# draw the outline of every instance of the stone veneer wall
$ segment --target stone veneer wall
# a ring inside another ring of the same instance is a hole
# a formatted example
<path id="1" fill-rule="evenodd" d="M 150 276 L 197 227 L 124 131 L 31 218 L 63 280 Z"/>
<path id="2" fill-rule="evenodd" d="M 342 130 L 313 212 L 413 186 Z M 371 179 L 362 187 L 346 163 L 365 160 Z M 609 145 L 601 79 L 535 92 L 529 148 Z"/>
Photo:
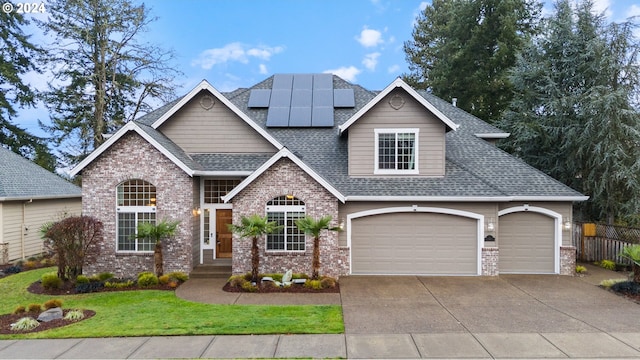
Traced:
<path id="1" fill-rule="evenodd" d="M 482 271 L 481 275 L 486 276 L 499 276 L 499 249 L 495 247 L 486 247 L 482 249 L 482 260 L 481 258 L 482 263 L 481 267 Z"/>
<path id="2" fill-rule="evenodd" d="M 576 248 L 573 246 L 560 246 L 560 275 L 566 275 L 573 276 L 575 275 L 576 261 Z"/>
<path id="3" fill-rule="evenodd" d="M 266 205 L 269 200 L 284 195 L 291 194 L 305 203 L 306 214 L 315 218 L 330 215 L 333 219 L 333 226 L 338 226 L 338 200 L 330 193 L 289 159 L 281 159 L 232 199 L 233 205 L 233 223 L 238 224 L 243 216 L 249 216 L 255 214 L 262 216 L 266 215 Z M 260 252 L 260 273 L 266 273 L 275 272 L 282 273 L 290 269 L 295 273 L 304 273 L 311 274 L 313 243 L 313 238 L 307 235 L 305 252 L 266 252 L 266 237 L 258 241 Z M 337 277 L 348 274 L 348 263 L 343 250 L 339 248 L 337 233 L 326 231 L 322 233 L 320 255 L 320 274 L 333 277 Z M 234 275 L 251 272 L 251 239 L 240 238 L 234 234 L 232 267 Z"/>
<path id="4" fill-rule="evenodd" d="M 129 179 L 141 179 L 149 182 L 157 188 L 157 211 L 156 216 L 157 220 L 168 219 L 180 221 L 175 237 L 164 244 L 164 272 L 181 271 L 190 273 L 193 267 L 192 241 L 196 218 L 191 214 L 194 206 L 194 180 L 145 140 L 135 133 L 130 133 L 125 135 L 114 144 L 82 171 L 83 214 L 101 219 L 104 226 L 104 240 L 99 244 L 100 254 L 87 260 L 82 272 L 89 275 L 104 272 L 111 272 L 118 276 L 133 276 L 142 271 L 153 271 L 153 253 L 116 252 L 116 186 Z"/>

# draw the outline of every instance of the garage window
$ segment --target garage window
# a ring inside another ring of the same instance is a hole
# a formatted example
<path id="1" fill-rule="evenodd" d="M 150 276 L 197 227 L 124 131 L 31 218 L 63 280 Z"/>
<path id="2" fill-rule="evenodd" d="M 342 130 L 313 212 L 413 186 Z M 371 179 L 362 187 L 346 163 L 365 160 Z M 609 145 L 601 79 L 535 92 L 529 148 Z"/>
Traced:
<path id="1" fill-rule="evenodd" d="M 418 174 L 417 162 L 418 146 L 418 137 L 419 129 L 375 129 L 375 168 L 374 173 L 379 174 Z"/>
<path id="2" fill-rule="evenodd" d="M 267 235 L 267 251 L 305 251 L 305 234 L 296 227 L 295 221 L 305 216 L 305 204 L 301 200 L 289 195 L 285 195 L 271 200 L 267 203 L 266 212 L 269 221 L 274 221 L 282 227 L 278 232 Z"/>

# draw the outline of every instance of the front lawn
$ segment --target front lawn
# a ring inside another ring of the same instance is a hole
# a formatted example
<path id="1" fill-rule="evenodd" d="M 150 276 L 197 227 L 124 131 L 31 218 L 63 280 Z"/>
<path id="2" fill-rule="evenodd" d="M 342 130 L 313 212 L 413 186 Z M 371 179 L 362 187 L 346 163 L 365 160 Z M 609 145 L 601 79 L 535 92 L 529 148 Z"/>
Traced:
<path id="1" fill-rule="evenodd" d="M 190 302 L 177 298 L 173 291 L 148 290 L 96 293 L 62 296 L 40 295 L 29 293 L 26 289 L 32 283 L 40 279 L 43 273 L 52 271 L 52 268 L 28 271 L 0 279 L 0 314 L 11 313 L 18 305 L 27 306 L 32 303 L 41 303 L 54 298 L 62 300 L 64 309 L 85 309 L 97 311 L 95 316 L 72 325 L 46 331 L 24 335 L 0 335 L 0 339 L 25 338 L 55 338 L 178 335 L 277 334 L 300 334 L 343 333 L 344 329 L 341 307 L 337 305 L 318 306 L 314 305 L 293 306 L 231 305 L 215 305 Z"/>

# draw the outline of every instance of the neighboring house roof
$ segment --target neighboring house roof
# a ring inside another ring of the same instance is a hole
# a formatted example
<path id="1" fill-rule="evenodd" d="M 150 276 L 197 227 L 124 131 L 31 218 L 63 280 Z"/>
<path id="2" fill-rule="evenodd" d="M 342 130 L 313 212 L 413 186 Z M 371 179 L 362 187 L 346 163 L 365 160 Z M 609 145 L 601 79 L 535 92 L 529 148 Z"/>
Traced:
<path id="1" fill-rule="evenodd" d="M 355 104 L 354 108 L 334 108 L 334 127 L 267 127 L 267 108 L 248 107 L 251 89 L 272 89 L 273 76 L 247 89 L 240 89 L 227 93 L 220 93 L 204 80 L 188 94 L 126 125 L 72 171 L 74 176 L 127 131 L 136 131 L 191 176 L 249 176 L 243 183 L 247 184 L 283 156 L 293 160 L 341 201 L 375 200 L 456 201 L 582 201 L 588 198 L 484 140 L 504 138 L 509 134 L 427 92 L 415 90 L 398 78 L 381 92 L 371 91 L 333 76 L 333 89 L 353 89 Z M 440 177 L 352 177 L 348 176 L 348 128 L 387 94 L 398 88 L 403 89 L 446 125 L 448 131 L 446 136 L 445 176 Z M 209 91 L 280 151 L 276 154 L 188 154 L 156 129 L 203 89 Z M 229 194 L 225 200 L 231 199 L 239 190 Z"/>
<path id="2" fill-rule="evenodd" d="M 0 201 L 42 199 L 65 198 L 77 198 L 81 197 L 81 188 L 65 180 L 61 177 L 41 167 L 29 160 L 5 148 L 0 146 Z"/>

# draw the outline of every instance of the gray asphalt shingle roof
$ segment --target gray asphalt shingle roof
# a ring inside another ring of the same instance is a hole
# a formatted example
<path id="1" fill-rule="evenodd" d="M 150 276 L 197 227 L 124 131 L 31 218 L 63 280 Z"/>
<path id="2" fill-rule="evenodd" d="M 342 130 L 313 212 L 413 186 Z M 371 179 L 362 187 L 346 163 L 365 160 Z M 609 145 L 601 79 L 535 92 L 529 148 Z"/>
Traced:
<path id="1" fill-rule="evenodd" d="M 417 92 L 455 123 L 460 125 L 457 131 L 451 131 L 446 134 L 446 152 L 445 175 L 441 177 L 414 177 L 354 178 L 348 176 L 348 153 L 347 149 L 348 133 L 339 136 L 338 128 L 375 97 L 377 93 L 347 82 L 334 75 L 334 89 L 349 88 L 354 90 L 355 108 L 336 108 L 334 115 L 335 123 L 333 128 L 270 128 L 266 127 L 267 109 L 247 107 L 251 89 L 270 89 L 273 77 L 268 78 L 248 89 L 240 89 L 222 94 L 258 125 L 300 158 L 304 162 L 345 196 L 440 197 L 555 197 L 559 196 L 580 197 L 581 194 L 480 138 L 475 134 L 499 134 L 503 131 L 424 91 Z M 254 155 L 188 154 L 150 125 L 172 107 L 179 99 L 137 120 L 141 128 L 194 170 L 215 171 L 254 171 L 269 158 L 265 154 Z"/>
<path id="2" fill-rule="evenodd" d="M 71 183 L 13 152 L 0 146 L 0 201 L 5 200 L 13 200 L 35 198 L 39 199 L 44 198 L 68 198 L 81 196 L 81 189 Z"/>

